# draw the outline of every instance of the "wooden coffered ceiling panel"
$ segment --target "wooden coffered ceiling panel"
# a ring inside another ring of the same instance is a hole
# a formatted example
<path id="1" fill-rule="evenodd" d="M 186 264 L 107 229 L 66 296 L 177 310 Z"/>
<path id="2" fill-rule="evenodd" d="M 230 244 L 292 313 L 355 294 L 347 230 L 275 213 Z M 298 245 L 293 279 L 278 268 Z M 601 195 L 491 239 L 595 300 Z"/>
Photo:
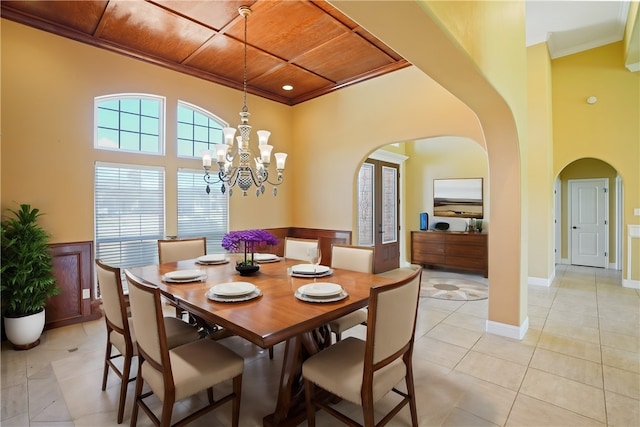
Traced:
<path id="1" fill-rule="evenodd" d="M 233 88 L 243 89 L 244 20 L 238 13 L 238 6 L 251 6 L 252 12 L 248 19 L 247 42 L 247 91 L 291 106 L 355 83 L 406 67 L 408 62 L 325 1 L 305 0 L 236 0 L 145 1 L 141 0 L 69 1 L 16 1 L 2 0 L 1 5 L 2 17 L 79 41 L 120 53 Z M 294 86 L 291 92 L 281 88 L 286 84 Z"/>

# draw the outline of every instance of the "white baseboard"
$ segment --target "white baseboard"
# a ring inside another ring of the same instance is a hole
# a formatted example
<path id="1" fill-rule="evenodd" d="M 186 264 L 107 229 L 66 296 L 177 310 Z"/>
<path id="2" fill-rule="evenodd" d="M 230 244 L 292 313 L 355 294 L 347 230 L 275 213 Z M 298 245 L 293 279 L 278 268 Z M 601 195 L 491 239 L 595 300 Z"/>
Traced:
<path id="1" fill-rule="evenodd" d="M 486 320 L 486 331 L 493 334 L 515 339 L 522 340 L 528 329 L 529 325 L 529 321 L 527 317 L 521 326 L 517 326 Z"/>
<path id="2" fill-rule="evenodd" d="M 640 289 L 640 282 L 639 280 L 623 279 L 622 284 L 623 287 L 629 288 Z"/>
<path id="3" fill-rule="evenodd" d="M 570 259 L 565 258 L 561 258 L 560 263 L 560 264 L 565 265 L 571 265 L 571 263 Z"/>
<path id="4" fill-rule="evenodd" d="M 545 278 L 533 277 L 529 276 L 528 279 L 528 284 L 531 285 L 550 287 L 555 277 L 555 270 L 554 270 L 549 278 Z"/>

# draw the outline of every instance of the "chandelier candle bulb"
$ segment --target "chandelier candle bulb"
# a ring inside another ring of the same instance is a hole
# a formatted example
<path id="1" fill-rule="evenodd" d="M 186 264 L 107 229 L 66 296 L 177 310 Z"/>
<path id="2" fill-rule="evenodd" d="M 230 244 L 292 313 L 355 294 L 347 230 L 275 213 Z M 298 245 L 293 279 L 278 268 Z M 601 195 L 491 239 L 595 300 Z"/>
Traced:
<path id="1" fill-rule="evenodd" d="M 261 161 L 264 165 L 269 165 L 270 161 L 271 152 L 273 148 L 273 146 L 269 145 L 261 145 L 260 147 Z"/>
<path id="2" fill-rule="evenodd" d="M 225 144 L 215 144 L 216 153 L 217 161 L 219 164 L 223 164 L 226 162 L 226 158 L 229 146 Z"/>
<path id="3" fill-rule="evenodd" d="M 285 168 L 285 164 L 287 156 L 287 154 L 285 153 L 275 153 L 274 156 L 276 160 L 276 169 L 279 170 L 284 170 Z"/>
<path id="4" fill-rule="evenodd" d="M 204 167 L 206 168 L 211 166 L 212 158 L 211 152 L 207 150 L 203 150 L 201 154 L 202 154 L 202 158 L 203 166 Z"/>
<path id="5" fill-rule="evenodd" d="M 236 131 L 236 128 L 226 127 L 222 129 L 222 130 L 224 137 L 225 144 L 232 146 L 233 144 L 234 139 Z"/>
<path id="6" fill-rule="evenodd" d="M 268 144 L 268 140 L 270 136 L 271 133 L 269 131 L 263 130 L 258 130 L 257 133 L 259 141 L 259 146 L 262 146 Z"/>

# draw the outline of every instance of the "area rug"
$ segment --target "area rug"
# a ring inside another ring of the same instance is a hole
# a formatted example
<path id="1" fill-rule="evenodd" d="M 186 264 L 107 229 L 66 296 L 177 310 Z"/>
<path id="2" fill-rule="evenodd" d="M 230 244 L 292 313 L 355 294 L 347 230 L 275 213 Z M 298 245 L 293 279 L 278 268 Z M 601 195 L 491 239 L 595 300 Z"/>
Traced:
<path id="1" fill-rule="evenodd" d="M 464 279 L 436 277 L 422 279 L 420 296 L 437 299 L 460 301 L 468 301 L 488 299 L 488 286 L 478 282 Z"/>

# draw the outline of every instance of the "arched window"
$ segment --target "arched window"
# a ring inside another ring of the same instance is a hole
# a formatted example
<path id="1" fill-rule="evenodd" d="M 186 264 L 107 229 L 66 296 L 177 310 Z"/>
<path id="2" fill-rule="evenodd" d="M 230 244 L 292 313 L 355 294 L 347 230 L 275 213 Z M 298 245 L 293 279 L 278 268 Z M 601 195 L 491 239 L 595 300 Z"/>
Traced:
<path id="1" fill-rule="evenodd" d="M 222 128 L 228 124 L 213 114 L 197 106 L 181 101 L 179 101 L 177 107 L 177 153 L 178 157 L 201 157 L 202 150 L 213 150 L 215 144 L 220 144 L 224 142 Z"/>

